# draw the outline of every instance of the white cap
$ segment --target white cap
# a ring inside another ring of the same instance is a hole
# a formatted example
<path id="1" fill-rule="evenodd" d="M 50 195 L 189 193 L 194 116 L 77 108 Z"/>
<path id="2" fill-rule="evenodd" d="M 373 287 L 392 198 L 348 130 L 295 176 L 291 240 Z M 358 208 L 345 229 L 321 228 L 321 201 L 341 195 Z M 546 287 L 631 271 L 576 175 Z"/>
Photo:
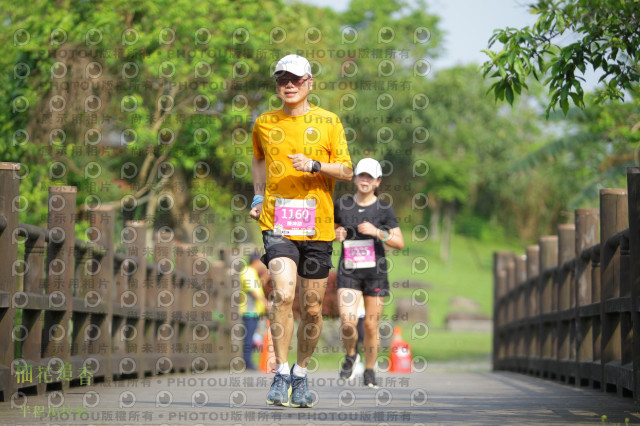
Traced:
<path id="1" fill-rule="evenodd" d="M 367 173 L 376 179 L 381 177 L 382 173 L 381 166 L 379 162 L 372 158 L 364 158 L 359 161 L 355 168 L 354 173 L 356 176 L 363 173 Z"/>
<path id="2" fill-rule="evenodd" d="M 297 76 L 301 77 L 307 74 L 312 77 L 311 66 L 307 59 L 301 56 L 293 54 L 290 54 L 280 59 L 277 63 L 273 74 L 274 76 L 278 73 L 285 72 L 289 72 Z"/>

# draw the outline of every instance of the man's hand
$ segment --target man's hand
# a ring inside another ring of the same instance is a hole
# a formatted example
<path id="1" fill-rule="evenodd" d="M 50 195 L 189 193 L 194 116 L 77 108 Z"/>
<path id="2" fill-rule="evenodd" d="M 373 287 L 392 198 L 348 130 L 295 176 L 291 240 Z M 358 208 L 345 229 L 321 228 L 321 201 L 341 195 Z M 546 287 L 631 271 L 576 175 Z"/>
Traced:
<path id="1" fill-rule="evenodd" d="M 262 210 L 263 203 L 260 203 L 258 204 L 250 210 L 250 217 L 257 221 L 258 220 L 259 220 Z"/>
<path id="2" fill-rule="evenodd" d="M 375 238 L 378 238 L 378 233 L 379 229 L 372 224 L 366 221 L 365 221 L 358 225 L 358 230 L 361 234 L 371 236 Z"/>
<path id="3" fill-rule="evenodd" d="M 303 172 L 311 172 L 312 170 L 313 161 L 304 155 L 300 153 L 296 154 L 290 155 L 287 156 L 292 160 L 292 165 L 295 170 Z"/>
<path id="4" fill-rule="evenodd" d="M 339 227 L 335 229 L 336 239 L 337 241 L 341 242 L 345 241 L 347 234 L 347 232 L 345 228 L 341 226 L 339 226 Z"/>

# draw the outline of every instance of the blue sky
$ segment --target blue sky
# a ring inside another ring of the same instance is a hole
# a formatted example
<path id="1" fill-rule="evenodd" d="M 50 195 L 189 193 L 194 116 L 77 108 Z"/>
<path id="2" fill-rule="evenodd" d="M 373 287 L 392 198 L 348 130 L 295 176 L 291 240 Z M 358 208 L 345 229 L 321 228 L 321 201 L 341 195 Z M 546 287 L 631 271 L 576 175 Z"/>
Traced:
<path id="1" fill-rule="evenodd" d="M 480 51 L 487 48 L 487 43 L 494 29 L 508 26 L 519 27 L 533 24 L 536 18 L 528 13 L 525 0 L 427 0 L 429 11 L 441 17 L 441 26 L 446 32 L 442 57 L 433 61 L 434 69 L 446 68 L 458 64 L 463 64 L 474 62 L 479 64 L 485 61 L 487 57 Z M 349 3 L 349 0 L 298 0 L 303 2 L 322 6 L 328 6 L 338 11 L 345 11 Z"/>
<path id="2" fill-rule="evenodd" d="M 532 26 L 538 17 L 529 13 L 527 5 L 534 0 L 427 0 L 428 10 L 441 18 L 440 26 L 446 33 L 441 57 L 432 60 L 432 69 L 437 70 L 450 67 L 454 65 L 471 63 L 482 64 L 488 57 L 480 50 L 487 49 L 488 41 L 496 28 L 514 27 L 521 28 L 527 25 Z M 344 11 L 349 4 L 349 0 L 298 0 L 306 3 L 331 7 L 338 11 Z M 587 90 L 595 87 L 597 80 L 594 73 L 588 70 L 586 77 L 588 83 L 583 87 Z"/>

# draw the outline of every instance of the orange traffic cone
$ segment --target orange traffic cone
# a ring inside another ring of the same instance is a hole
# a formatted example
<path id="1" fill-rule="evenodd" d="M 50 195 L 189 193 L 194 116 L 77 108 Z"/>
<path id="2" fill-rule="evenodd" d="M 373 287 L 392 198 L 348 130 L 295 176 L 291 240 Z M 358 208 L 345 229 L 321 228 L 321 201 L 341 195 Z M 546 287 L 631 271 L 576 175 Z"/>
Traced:
<path id="1" fill-rule="evenodd" d="M 274 371 L 276 367 L 276 361 L 272 338 L 270 327 L 270 323 L 267 319 L 267 330 L 264 336 L 263 344 L 263 348 L 260 359 L 259 368 L 262 372 L 270 373 Z"/>
<path id="2" fill-rule="evenodd" d="M 400 327 L 394 327 L 394 335 L 390 347 L 390 364 L 389 372 L 407 373 L 411 372 L 412 355 L 410 345 L 402 339 L 402 332 Z"/>

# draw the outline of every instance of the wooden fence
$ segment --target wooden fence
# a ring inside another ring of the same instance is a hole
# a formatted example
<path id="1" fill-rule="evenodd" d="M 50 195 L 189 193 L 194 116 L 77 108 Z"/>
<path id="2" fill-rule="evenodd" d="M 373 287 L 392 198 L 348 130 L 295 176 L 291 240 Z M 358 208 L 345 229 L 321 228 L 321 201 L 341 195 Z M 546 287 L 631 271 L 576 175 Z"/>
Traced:
<path id="1" fill-rule="evenodd" d="M 0 162 L 0 335 L 0 400 L 7 401 L 15 392 L 38 393 L 82 383 L 187 371 L 201 372 L 213 368 L 231 368 L 241 354 L 241 346 L 231 340 L 238 309 L 230 301 L 237 283 L 232 280 L 230 252 L 220 252 L 221 259 L 212 261 L 194 245 L 177 243 L 170 232 L 157 232 L 151 237 L 148 223 L 141 221 L 127 221 L 119 237 L 125 253 L 114 252 L 116 211 L 109 208 L 97 208 L 90 211 L 89 243 L 75 238 L 76 187 L 58 186 L 49 188 L 48 225 L 46 229 L 17 222 L 22 201 L 19 197 L 20 165 Z"/>
<path id="2" fill-rule="evenodd" d="M 588 386 L 639 400 L 640 384 L 640 320 L 639 311 L 640 281 L 640 168 L 632 167 L 627 172 L 627 189 L 604 189 L 600 191 L 600 208 L 576 210 L 574 224 L 558 226 L 558 236 L 542 236 L 537 245 L 527 247 L 525 256 L 502 251 L 494 254 L 494 333 L 493 366 L 495 370 L 510 370 L 583 386 Z"/>

